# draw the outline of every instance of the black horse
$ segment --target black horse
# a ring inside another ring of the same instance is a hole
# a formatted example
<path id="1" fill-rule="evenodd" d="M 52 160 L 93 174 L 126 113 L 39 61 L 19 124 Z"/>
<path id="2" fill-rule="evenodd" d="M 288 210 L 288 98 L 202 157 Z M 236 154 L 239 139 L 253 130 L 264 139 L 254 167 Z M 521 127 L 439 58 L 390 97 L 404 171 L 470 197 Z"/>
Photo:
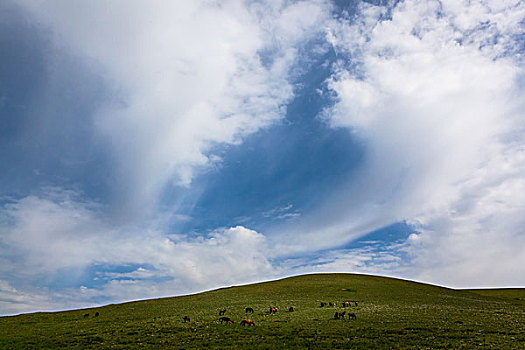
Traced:
<path id="1" fill-rule="evenodd" d="M 183 316 L 183 321 L 186 322 L 190 322 L 190 317 L 188 316 Z"/>
<path id="2" fill-rule="evenodd" d="M 254 312 L 253 308 L 249 307 L 248 306 L 245 310 L 246 313 L 253 313 Z"/>

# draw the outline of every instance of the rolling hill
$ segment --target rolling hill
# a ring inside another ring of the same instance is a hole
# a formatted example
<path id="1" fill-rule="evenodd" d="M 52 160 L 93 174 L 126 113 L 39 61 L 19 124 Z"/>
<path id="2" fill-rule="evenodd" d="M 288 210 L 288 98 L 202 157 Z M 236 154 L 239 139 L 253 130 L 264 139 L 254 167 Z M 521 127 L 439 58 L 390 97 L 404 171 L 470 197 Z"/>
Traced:
<path id="1" fill-rule="evenodd" d="M 48 313 L 36 313 L 0 318 L 0 347 L 12 349 L 23 348 L 91 348 L 124 349 L 139 347 L 152 348 L 248 348 L 252 349 L 293 348 L 342 348 L 346 349 L 381 348 L 470 348 L 483 347 L 499 349 L 525 349 L 525 289 L 473 290 L 456 290 L 391 278 L 349 274 L 316 274 L 292 277 L 275 281 L 225 288 L 193 295 L 165 298 L 119 304 L 90 309 Z M 336 311 L 356 314 L 356 319 L 333 319 Z M 218 313 L 223 307 L 233 324 L 220 323 Z M 257 326 L 241 326 L 240 321 L 245 317 L 253 319 Z M 342 301 L 358 301 L 349 308 L 342 308 Z M 321 302 L 336 302 L 336 307 L 320 307 Z M 252 307 L 255 313 L 246 315 L 245 307 Z M 269 312 L 270 307 L 279 308 L 275 315 Z M 182 316 L 190 316 L 191 322 L 184 322 Z M 289 306 L 294 306 L 294 312 L 289 312 Z"/>

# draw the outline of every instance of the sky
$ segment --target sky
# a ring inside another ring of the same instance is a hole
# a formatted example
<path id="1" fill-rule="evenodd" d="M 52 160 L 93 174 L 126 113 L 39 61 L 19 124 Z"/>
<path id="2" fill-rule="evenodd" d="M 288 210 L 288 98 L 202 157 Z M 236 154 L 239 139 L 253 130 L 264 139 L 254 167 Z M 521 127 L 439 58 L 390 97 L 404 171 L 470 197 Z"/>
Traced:
<path id="1" fill-rule="evenodd" d="M 88 1 L 0 1 L 0 315 L 75 308 L 189 293 L 306 273 L 341 272 L 391 276 L 455 288 L 482 287 L 525 287 L 525 3 L 519 0 L 302 0 Z"/>

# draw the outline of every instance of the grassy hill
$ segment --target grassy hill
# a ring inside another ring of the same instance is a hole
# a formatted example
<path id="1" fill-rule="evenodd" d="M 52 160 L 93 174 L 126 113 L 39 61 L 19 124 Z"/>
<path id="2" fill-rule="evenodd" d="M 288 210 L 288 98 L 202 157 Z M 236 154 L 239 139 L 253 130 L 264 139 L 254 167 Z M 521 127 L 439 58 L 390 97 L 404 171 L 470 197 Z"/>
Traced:
<path id="1" fill-rule="evenodd" d="M 0 318 L 0 348 L 90 348 L 125 349 L 139 347 L 162 348 L 261 348 L 343 348 L 347 349 L 380 348 L 467 348 L 484 347 L 498 349 L 525 349 L 525 289 L 499 290 L 455 290 L 401 280 L 374 276 L 343 274 L 321 274 L 300 276 L 269 282 L 221 289 L 194 295 L 143 301 L 107 306 L 93 309 L 51 313 L 38 313 Z M 240 326 L 240 320 L 246 316 L 245 307 L 251 307 L 256 311 L 248 316 L 256 322 L 256 327 Z M 335 310 L 356 313 L 357 320 L 334 320 Z M 227 309 L 226 316 L 234 320 L 234 325 L 219 324 L 218 310 L 223 308 Z M 358 301 L 360 306 L 342 309 L 342 301 Z M 337 302 L 337 307 L 319 307 L 322 302 Z M 269 314 L 270 305 L 280 309 L 276 314 Z M 182 322 L 185 315 L 190 316 L 191 322 Z M 287 312 L 290 306 L 295 308 L 295 312 Z"/>

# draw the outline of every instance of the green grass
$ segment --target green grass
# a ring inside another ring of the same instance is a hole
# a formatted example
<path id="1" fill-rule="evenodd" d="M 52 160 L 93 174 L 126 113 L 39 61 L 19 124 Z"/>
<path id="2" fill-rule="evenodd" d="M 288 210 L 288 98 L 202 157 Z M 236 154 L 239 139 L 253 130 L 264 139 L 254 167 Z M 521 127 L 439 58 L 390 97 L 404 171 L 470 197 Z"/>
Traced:
<path id="1" fill-rule="evenodd" d="M 524 305 L 525 307 L 525 289 L 515 288 L 506 288 L 502 289 L 472 289 L 468 291 L 481 295 L 494 297 L 501 298 L 505 300 Z"/>
<path id="2" fill-rule="evenodd" d="M 217 348 L 284 349 L 291 348 L 362 349 L 366 348 L 437 349 L 466 348 L 525 349 L 525 289 L 499 290 L 455 290 L 400 280 L 372 276 L 344 274 L 323 274 L 293 277 L 282 280 L 229 288 L 188 296 L 143 301 L 107 306 L 94 309 L 51 313 L 38 313 L 0 318 L 0 347 L 11 349 L 44 348 L 86 348 L 117 349 L 142 348 Z M 359 306 L 350 308 L 357 316 L 357 320 L 333 320 L 335 310 L 344 311 L 339 305 L 346 300 L 359 301 Z M 257 323 L 257 327 L 242 327 L 239 323 L 244 316 L 245 307 L 251 307 L 256 311 L 250 317 Z M 231 325 L 219 324 L 217 311 L 222 308 L 228 309 L 226 315 L 236 322 Z M 338 308 L 319 308 L 320 301 L 336 301 Z M 277 314 L 269 315 L 269 306 L 279 307 Z M 185 323 L 181 320 L 184 315 L 191 316 L 191 322 Z M 295 312 L 288 312 L 289 306 L 295 306 Z M 92 317 L 98 310 L 100 317 Z"/>

